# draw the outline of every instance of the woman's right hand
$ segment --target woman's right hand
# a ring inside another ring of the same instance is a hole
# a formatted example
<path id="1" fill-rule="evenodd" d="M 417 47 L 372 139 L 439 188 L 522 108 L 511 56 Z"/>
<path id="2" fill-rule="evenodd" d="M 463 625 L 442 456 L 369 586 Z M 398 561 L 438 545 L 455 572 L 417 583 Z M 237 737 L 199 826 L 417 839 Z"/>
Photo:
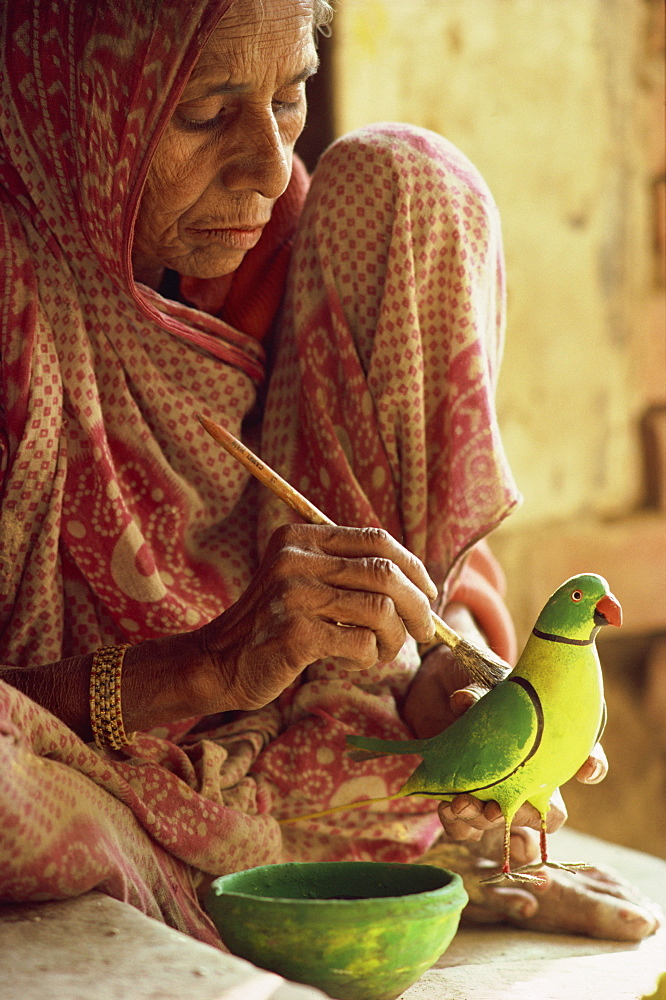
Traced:
<path id="1" fill-rule="evenodd" d="M 428 642 L 434 633 L 429 602 L 437 591 L 421 562 L 381 529 L 294 524 L 281 527 L 272 536 L 258 571 L 242 597 L 220 616 L 191 635 L 191 641 L 198 644 L 196 679 L 197 705 L 192 713 L 206 714 L 229 709 L 257 710 L 273 700 L 311 663 L 324 656 L 336 656 L 351 670 L 364 670 L 379 660 L 388 662 L 396 657 L 408 633 L 419 642 Z"/>
<path id="2" fill-rule="evenodd" d="M 241 598 L 225 612 L 198 630 L 137 643 L 126 650 L 122 674 L 122 714 L 126 732 L 144 731 L 182 719 L 225 711 L 259 709 L 274 699 L 311 663 L 324 656 L 338 656 L 349 671 L 368 668 L 378 660 L 394 660 L 409 632 L 418 642 L 429 642 L 434 633 L 429 602 L 437 593 L 421 562 L 383 530 L 311 525 L 287 525 L 274 532 L 257 573 Z M 89 696 L 92 652 L 45 665 L 2 671 L 2 677 L 59 717 L 85 740 L 91 740 Z"/>

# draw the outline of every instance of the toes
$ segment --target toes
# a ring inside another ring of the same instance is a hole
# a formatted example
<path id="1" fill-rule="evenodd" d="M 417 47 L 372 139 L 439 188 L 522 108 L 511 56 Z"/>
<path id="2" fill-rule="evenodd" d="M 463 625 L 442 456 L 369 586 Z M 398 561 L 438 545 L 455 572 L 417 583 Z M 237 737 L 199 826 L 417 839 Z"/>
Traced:
<path id="1" fill-rule="evenodd" d="M 538 903 L 532 894 L 516 884 L 508 884 L 504 886 L 484 886 L 481 893 L 475 902 L 471 902 L 465 909 L 464 918 L 467 922 L 480 923 L 504 923 L 516 921 L 526 921 L 534 916 L 538 908 Z"/>
<path id="2" fill-rule="evenodd" d="M 514 921 L 520 925 L 536 930 L 555 931 L 584 935 L 595 938 L 628 941 L 638 941 L 654 932 L 659 924 L 657 914 L 648 907 L 635 903 L 628 899 L 597 891 L 593 881 L 583 875 L 549 869 L 545 884 L 531 888 L 538 900 L 538 910 L 534 918 L 528 922 Z"/>

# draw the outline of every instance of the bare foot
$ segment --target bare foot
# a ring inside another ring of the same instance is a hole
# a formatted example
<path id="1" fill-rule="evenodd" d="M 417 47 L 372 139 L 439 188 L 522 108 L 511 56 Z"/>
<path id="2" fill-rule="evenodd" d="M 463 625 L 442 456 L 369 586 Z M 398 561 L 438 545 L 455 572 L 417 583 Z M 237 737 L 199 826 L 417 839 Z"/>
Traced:
<path id="1" fill-rule="evenodd" d="M 422 859 L 424 863 L 437 864 L 457 872 L 461 875 L 470 900 L 463 914 L 463 921 L 474 923 L 507 923 L 530 930 L 578 934 L 596 938 L 627 941 L 638 941 L 654 933 L 664 920 L 659 908 L 619 875 L 610 869 L 593 867 L 577 873 L 555 869 L 543 869 L 543 880 L 528 886 L 515 883 L 496 884 L 480 881 L 497 870 L 498 848 L 501 842 L 497 832 L 491 830 L 476 844 L 465 845 L 441 841 Z M 512 864 L 528 864 L 538 858 L 538 840 L 528 828 L 515 828 L 512 832 Z"/>
<path id="2" fill-rule="evenodd" d="M 530 888 L 538 904 L 535 914 L 528 918 L 514 918 L 511 923 L 535 930 L 564 932 L 614 940 L 637 941 L 654 933 L 661 924 L 663 918 L 658 907 L 639 893 L 632 885 L 611 869 L 591 867 L 581 872 L 552 869 L 545 870 L 546 880 Z"/>

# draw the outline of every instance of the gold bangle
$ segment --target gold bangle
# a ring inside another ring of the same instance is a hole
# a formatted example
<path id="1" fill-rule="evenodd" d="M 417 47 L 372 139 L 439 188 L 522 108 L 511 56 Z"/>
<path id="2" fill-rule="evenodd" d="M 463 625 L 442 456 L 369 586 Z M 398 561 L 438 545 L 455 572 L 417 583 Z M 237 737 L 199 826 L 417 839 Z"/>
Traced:
<path id="1" fill-rule="evenodd" d="M 95 742 L 100 748 L 121 749 L 129 745 L 134 735 L 127 736 L 124 729 L 121 706 L 121 676 L 125 653 L 130 644 L 103 647 L 94 653 L 90 678 L 90 712 L 91 724 Z"/>

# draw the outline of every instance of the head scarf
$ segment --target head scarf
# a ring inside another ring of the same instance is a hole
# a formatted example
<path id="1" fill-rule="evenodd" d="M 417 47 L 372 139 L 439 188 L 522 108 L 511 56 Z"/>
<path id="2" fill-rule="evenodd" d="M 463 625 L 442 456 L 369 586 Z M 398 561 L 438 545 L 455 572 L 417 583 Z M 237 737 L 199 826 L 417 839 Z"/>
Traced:
<path id="1" fill-rule="evenodd" d="M 125 638 L 133 641 L 193 628 L 234 601 L 247 583 L 250 529 L 239 505 L 247 475 L 219 456 L 197 424 L 196 413 L 223 410 L 235 431 L 254 402 L 263 371 L 263 350 L 255 339 L 208 315 L 134 285 L 131 273 L 132 230 L 142 188 L 155 147 L 207 37 L 230 5 L 230 0 L 106 0 L 25 1 L 3 5 L 0 21 L 2 55 L 0 169 L 1 290 L 0 446 L 2 497 L 0 520 L 0 663 L 21 665 L 45 662 Z M 219 565 L 235 567 L 222 578 Z"/>
<path id="2" fill-rule="evenodd" d="M 246 473 L 209 441 L 195 414 L 220 415 L 235 433 L 254 408 L 265 355 L 253 332 L 252 307 L 265 295 L 272 258 L 265 254 L 266 237 L 290 191 L 280 199 L 262 239 L 246 258 L 260 259 L 259 280 L 238 269 L 228 299 L 238 292 L 227 322 L 134 284 L 131 273 L 132 227 L 151 156 L 205 41 L 230 4 L 224 0 L 110 0 L 106 2 L 22 0 L 0 11 L 0 43 L 5 70 L 0 83 L 0 208 L 2 309 L 0 315 L 0 665 L 39 664 L 89 650 L 105 642 L 136 641 L 192 629 L 216 616 L 242 594 L 256 565 L 256 506 Z M 391 458 L 357 490 L 356 472 L 344 472 L 360 510 L 332 502 L 323 505 L 341 523 L 382 523 L 428 563 L 440 583 L 461 551 L 497 523 L 515 501 L 499 445 L 489 377 L 474 410 L 487 415 L 488 433 L 473 446 L 500 457 L 481 471 L 458 461 L 463 473 L 450 476 L 448 452 L 438 460 L 451 500 L 442 514 L 438 483 L 431 483 L 431 530 L 425 528 L 425 501 L 399 522 L 398 499 L 387 486 L 398 473 Z M 317 435 L 309 424 L 303 462 L 342 469 L 343 453 L 327 431 L 320 456 Z M 306 492 L 317 488 L 286 465 L 263 428 L 265 456 Z M 276 437 L 297 412 L 286 413 L 275 392 L 271 422 Z M 263 536 L 286 514 L 282 505 L 274 516 L 262 514 Z M 405 468 L 406 481 L 425 482 L 423 469 Z M 377 441 L 394 439 L 394 429 L 377 427 Z M 311 384 L 303 395 L 306 407 L 320 396 Z M 475 340 L 462 317 L 457 335 Z M 451 415 L 468 409 L 448 396 Z M 408 456 L 423 456 L 423 448 L 409 447 Z M 288 401 L 297 382 L 287 377 Z M 492 288 L 494 279 L 483 276 L 482 289 Z M 343 393 L 335 405 L 350 406 Z M 311 304 L 302 294 L 301 311 Z"/>
<path id="3" fill-rule="evenodd" d="M 142 188 L 153 153 L 206 39 L 233 0 L 197 0 L 188 3 L 141 0 L 66 0 L 55 5 L 44 0 L 19 0 L 3 9 L 2 34 L 3 61 L 2 96 L 3 111 L 0 179 L 12 202 L 25 213 L 58 257 L 59 248 L 66 258 L 90 259 L 129 292 L 131 284 L 131 233 Z M 144 302 L 135 294 L 135 302 L 144 309 Z"/>

